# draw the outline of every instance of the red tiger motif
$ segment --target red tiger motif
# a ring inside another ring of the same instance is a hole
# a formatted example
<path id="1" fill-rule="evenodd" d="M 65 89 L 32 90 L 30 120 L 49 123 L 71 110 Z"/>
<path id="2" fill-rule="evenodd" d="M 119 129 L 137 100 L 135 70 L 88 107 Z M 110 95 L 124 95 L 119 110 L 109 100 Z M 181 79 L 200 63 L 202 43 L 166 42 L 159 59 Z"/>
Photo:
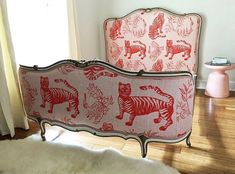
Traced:
<path id="1" fill-rule="evenodd" d="M 162 28 L 163 30 L 163 26 L 165 19 L 164 20 L 164 15 L 163 13 L 159 13 L 155 19 L 154 20 L 152 24 L 152 25 L 149 26 L 149 34 L 148 34 L 151 39 L 156 39 L 158 37 L 165 37 L 165 35 L 160 35 L 161 32 L 161 34 L 163 33 Z"/>
<path id="2" fill-rule="evenodd" d="M 167 53 L 166 53 L 165 57 L 169 57 L 167 56 L 170 54 L 172 55 L 168 58 L 171 59 L 172 59 L 174 55 L 182 52 L 185 53 L 181 56 L 186 58 L 183 59 L 185 60 L 189 60 L 187 59 L 191 57 L 190 52 L 191 54 L 191 45 L 185 41 L 183 40 L 177 40 L 177 42 L 182 42 L 188 46 L 182 45 L 173 45 L 173 41 L 171 40 L 166 40 L 166 49 Z"/>
<path id="3" fill-rule="evenodd" d="M 119 104 L 119 108 L 120 114 L 115 118 L 119 119 L 123 119 L 123 116 L 125 112 L 130 114 L 129 121 L 125 123 L 127 126 L 131 126 L 136 116 L 140 116 L 152 113 L 153 112 L 159 112 L 159 113 L 158 117 L 154 119 L 154 123 L 160 123 L 162 119 L 166 120 L 166 124 L 165 125 L 160 127 L 159 130 L 164 131 L 172 124 L 173 124 L 172 115 L 174 110 L 173 106 L 174 104 L 174 98 L 170 95 L 163 92 L 162 91 L 159 87 L 155 86 L 140 86 L 140 89 L 143 90 L 151 89 L 155 91 L 158 94 L 167 98 L 168 100 L 167 102 L 153 97 L 147 96 L 130 96 L 131 92 L 131 87 L 130 83 L 124 84 L 120 82 L 119 83 L 119 90 L 118 88 L 119 95 L 118 100 Z"/>
<path id="4" fill-rule="evenodd" d="M 118 38 L 122 38 L 124 37 L 119 35 L 121 35 L 121 32 L 122 20 L 115 20 L 113 23 L 111 28 L 110 29 L 110 37 L 112 40 L 116 40 Z"/>
<path id="5" fill-rule="evenodd" d="M 71 111 L 71 108 L 73 108 L 75 112 L 72 115 L 71 113 L 71 117 L 76 118 L 76 117 L 79 113 L 78 107 L 79 103 L 78 96 L 79 98 L 79 94 L 76 88 L 72 87 L 66 80 L 60 79 L 55 79 L 55 82 L 58 83 L 63 82 L 65 85 L 67 87 L 73 91 L 74 92 L 70 92 L 66 90 L 59 88 L 50 88 L 49 85 L 49 81 L 48 77 L 45 77 L 41 76 L 40 81 L 41 88 L 40 89 L 42 99 L 42 103 L 40 106 L 44 108 L 45 108 L 47 101 L 50 105 L 50 110 L 49 108 L 48 113 L 53 113 L 53 108 L 55 104 L 60 104 L 64 102 L 69 102 L 69 107 L 67 107 L 67 111 Z"/>
<path id="6" fill-rule="evenodd" d="M 104 67 L 96 66 L 91 66 L 93 67 L 85 68 L 84 71 L 84 75 L 90 80 L 95 80 L 102 76 L 112 77 L 116 77 L 117 75 L 118 74 L 106 71 Z"/>
<path id="7" fill-rule="evenodd" d="M 130 59 L 132 55 L 133 54 L 139 52 L 139 56 L 143 56 L 140 58 L 143 59 L 146 57 L 146 45 L 139 41 L 133 41 L 133 43 L 137 43 L 137 42 L 141 45 L 130 45 L 130 41 L 125 41 L 125 55 L 123 56 L 128 56 L 128 59 Z"/>

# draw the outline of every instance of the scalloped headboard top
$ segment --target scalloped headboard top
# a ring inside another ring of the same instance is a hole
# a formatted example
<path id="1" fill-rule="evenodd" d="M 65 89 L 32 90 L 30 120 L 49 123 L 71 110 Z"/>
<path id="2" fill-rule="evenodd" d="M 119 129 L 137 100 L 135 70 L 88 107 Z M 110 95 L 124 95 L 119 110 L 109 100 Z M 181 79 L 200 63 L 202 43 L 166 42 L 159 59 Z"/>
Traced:
<path id="1" fill-rule="evenodd" d="M 112 18 L 105 20 L 104 25 L 106 52 L 106 58 L 108 62 L 116 66 L 129 71 L 138 71 L 142 69 L 146 71 L 188 71 L 193 74 L 197 74 L 198 64 L 198 52 L 201 23 L 201 19 L 200 15 L 194 13 L 179 15 L 181 14 L 176 14 L 161 8 L 155 8 L 151 9 L 139 9 L 132 12 L 121 18 Z"/>

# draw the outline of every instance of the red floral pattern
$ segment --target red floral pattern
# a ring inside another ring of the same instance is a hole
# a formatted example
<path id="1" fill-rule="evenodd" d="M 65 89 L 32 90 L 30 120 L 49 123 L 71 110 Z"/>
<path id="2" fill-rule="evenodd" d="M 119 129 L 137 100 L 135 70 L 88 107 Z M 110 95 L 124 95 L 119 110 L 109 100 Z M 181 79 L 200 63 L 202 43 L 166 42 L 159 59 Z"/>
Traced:
<path id="1" fill-rule="evenodd" d="M 162 59 L 158 59 L 156 63 L 154 63 L 151 71 L 157 72 L 161 72 L 163 69 L 163 60 Z"/>
<path id="2" fill-rule="evenodd" d="M 94 80 L 98 79 L 98 78 L 103 76 L 110 77 L 116 77 L 117 75 L 116 73 L 107 71 L 106 69 L 100 66 L 94 66 L 86 68 L 84 70 L 84 75 L 90 80 Z"/>
<path id="3" fill-rule="evenodd" d="M 150 58 L 153 62 L 156 61 L 157 58 L 161 55 L 163 50 L 164 50 L 164 47 L 159 45 L 157 42 L 153 41 L 152 42 L 150 47 L 149 45 L 149 51 L 148 52 L 150 56 L 149 55 Z"/>
<path id="4" fill-rule="evenodd" d="M 83 104 L 84 108 L 86 111 L 86 116 L 89 120 L 93 120 L 93 124 L 94 122 L 95 124 L 99 123 L 102 119 L 107 113 L 110 109 L 110 105 L 111 107 L 113 104 L 113 100 L 112 96 L 106 97 L 100 89 L 92 83 L 90 83 L 88 88 L 87 89 L 88 92 L 84 94 L 84 99 Z M 92 98 L 94 102 L 93 103 L 89 105 L 87 101 L 87 95 Z"/>
<path id="5" fill-rule="evenodd" d="M 131 17 L 124 20 L 125 21 L 125 25 L 123 27 L 123 33 L 124 35 L 128 34 L 132 34 L 134 36 L 132 37 L 140 38 L 144 36 L 147 31 L 146 26 L 147 26 L 146 21 L 140 16 L 142 15 L 136 15 L 131 18 Z"/>
<path id="6" fill-rule="evenodd" d="M 108 123 L 104 122 L 101 128 L 100 129 L 100 130 L 105 131 L 113 131 L 114 130 L 113 125 L 112 123 Z"/>
<path id="7" fill-rule="evenodd" d="M 154 138 L 159 136 L 159 132 L 153 132 L 153 130 L 149 130 L 149 131 L 144 132 L 144 135 L 149 138 Z"/>
<path id="8" fill-rule="evenodd" d="M 25 77 L 24 76 L 21 80 L 21 84 L 23 88 L 22 87 L 22 92 L 24 103 L 25 108 L 27 112 L 31 112 L 32 108 L 32 105 L 33 107 L 37 94 L 38 96 L 37 88 L 32 88 L 31 85 Z M 22 72 L 25 76 L 26 72 L 26 71 L 22 71 Z"/>
<path id="9" fill-rule="evenodd" d="M 63 74 L 67 74 L 75 70 L 75 66 L 73 65 L 62 65 L 62 66 L 57 68 L 59 72 L 61 72 Z"/>
<path id="10" fill-rule="evenodd" d="M 177 121 L 179 121 L 181 119 L 185 119 L 187 117 L 192 115 L 192 110 L 191 112 L 190 107 L 189 100 L 190 100 L 194 97 L 193 94 L 194 92 L 192 81 L 188 81 L 188 83 L 186 84 L 182 84 L 184 85 L 180 88 L 179 89 L 181 93 L 181 99 L 183 100 L 179 101 L 178 100 L 177 107 L 177 113 L 176 111 L 177 117 Z"/>
<path id="11" fill-rule="evenodd" d="M 177 33 L 178 36 L 183 37 L 188 37 L 193 31 L 194 23 L 191 17 L 187 16 L 169 16 L 168 19 L 169 23 L 166 26 L 166 31 L 170 33 L 170 32 L 174 32 Z"/>
<path id="12" fill-rule="evenodd" d="M 110 53 L 113 59 L 116 60 L 118 59 L 123 49 L 123 48 L 118 45 L 117 43 L 113 42 L 110 48 Z"/>

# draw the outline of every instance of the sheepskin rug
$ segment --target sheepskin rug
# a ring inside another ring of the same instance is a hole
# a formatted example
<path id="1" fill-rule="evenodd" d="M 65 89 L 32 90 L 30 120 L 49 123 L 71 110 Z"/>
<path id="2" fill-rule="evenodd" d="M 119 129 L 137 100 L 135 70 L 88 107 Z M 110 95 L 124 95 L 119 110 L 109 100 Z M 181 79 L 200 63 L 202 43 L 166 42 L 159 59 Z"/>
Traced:
<path id="1" fill-rule="evenodd" d="M 119 151 L 112 149 L 96 150 L 90 150 L 80 146 L 66 145 L 57 143 L 47 142 L 43 142 L 38 140 L 28 139 L 24 139 L 22 140 L 8 140 L 0 141 L 0 174 L 179 174 L 179 172 L 172 168 L 163 164 L 162 162 L 145 159 L 136 159 L 124 156 Z"/>

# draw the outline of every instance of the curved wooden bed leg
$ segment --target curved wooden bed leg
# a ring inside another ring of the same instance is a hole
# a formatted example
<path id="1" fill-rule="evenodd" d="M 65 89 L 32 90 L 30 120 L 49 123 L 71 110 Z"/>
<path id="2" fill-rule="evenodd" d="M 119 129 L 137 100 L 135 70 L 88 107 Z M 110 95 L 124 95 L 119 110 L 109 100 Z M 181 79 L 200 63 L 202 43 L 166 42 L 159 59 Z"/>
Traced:
<path id="1" fill-rule="evenodd" d="M 145 135 L 140 135 L 142 136 L 139 136 L 139 138 L 141 142 L 140 141 L 141 150 L 141 154 L 142 158 L 145 158 L 147 154 L 147 142 L 146 144 L 147 137 L 143 136 Z"/>
<path id="2" fill-rule="evenodd" d="M 42 141 L 46 141 L 45 135 L 46 131 L 45 127 L 45 123 L 41 122 L 40 124 L 41 134 Z"/>
<path id="3" fill-rule="evenodd" d="M 191 131 L 188 136 L 186 138 L 186 143 L 188 147 L 191 147 L 190 137 L 191 133 Z"/>
<path id="4" fill-rule="evenodd" d="M 42 141 L 46 141 L 45 135 L 46 131 L 45 125 L 44 121 L 43 123 L 41 118 L 37 118 L 38 123 L 39 123 L 41 134 L 40 133 L 42 140 Z"/>

